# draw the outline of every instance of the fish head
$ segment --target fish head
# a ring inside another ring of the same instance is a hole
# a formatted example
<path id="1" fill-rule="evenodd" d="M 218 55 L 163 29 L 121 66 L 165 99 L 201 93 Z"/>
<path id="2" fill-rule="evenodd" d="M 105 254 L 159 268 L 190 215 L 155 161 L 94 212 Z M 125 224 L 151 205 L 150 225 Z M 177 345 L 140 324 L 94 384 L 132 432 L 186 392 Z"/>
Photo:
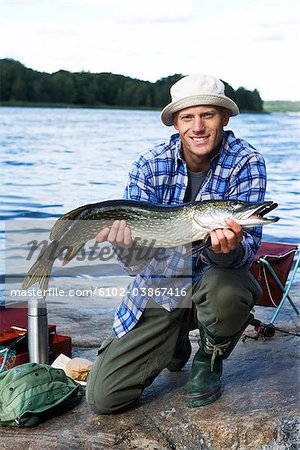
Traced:
<path id="1" fill-rule="evenodd" d="M 265 215 L 277 208 L 278 204 L 272 201 L 266 201 L 258 203 L 253 203 L 239 202 L 243 204 L 234 207 L 235 211 L 232 218 L 244 228 L 256 226 L 261 226 L 276 222 L 279 220 L 279 217 L 266 217 Z"/>
<path id="2" fill-rule="evenodd" d="M 244 228 L 265 225 L 269 223 L 277 222 L 280 218 L 276 217 L 263 217 L 268 213 L 277 207 L 279 205 L 271 201 L 267 201 L 256 203 L 245 202 L 237 200 L 222 200 L 220 201 L 208 201 L 200 202 L 195 207 L 194 219 L 197 225 L 208 230 L 212 230 L 218 228 L 227 228 L 228 226 L 225 221 L 227 219 L 233 219 Z"/>

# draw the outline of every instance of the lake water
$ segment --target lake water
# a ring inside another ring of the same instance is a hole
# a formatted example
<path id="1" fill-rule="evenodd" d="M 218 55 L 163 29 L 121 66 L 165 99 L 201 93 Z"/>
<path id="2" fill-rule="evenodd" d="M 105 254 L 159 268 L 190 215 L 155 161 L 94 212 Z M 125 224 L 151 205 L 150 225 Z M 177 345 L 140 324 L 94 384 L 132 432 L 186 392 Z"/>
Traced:
<path id="1" fill-rule="evenodd" d="M 159 111 L 23 108 L 12 108 L 0 107 L 1 170 L 3 185 L 1 195 L 0 220 L 13 220 L 20 217 L 57 218 L 63 213 L 80 205 L 121 197 L 131 163 L 142 151 L 166 140 L 175 130 L 160 124 Z M 264 229 L 264 237 L 284 242 L 300 240 L 299 190 L 300 148 L 300 114 L 280 114 L 266 115 L 244 114 L 231 119 L 230 127 L 238 136 L 247 140 L 261 151 L 266 160 L 268 172 L 268 180 L 267 198 L 280 203 L 275 213 L 281 217 L 281 221 Z"/>
<path id="2" fill-rule="evenodd" d="M 84 204 L 122 197 L 123 190 L 132 161 L 143 151 L 166 140 L 175 130 L 161 125 L 158 111 L 145 111 L 78 109 L 12 108 L 0 107 L 1 176 L 3 184 L 0 197 L 1 241 L 3 250 L 4 242 L 4 222 L 9 230 L 12 223 L 25 219 L 55 219 L 65 212 Z M 273 214 L 280 216 L 281 221 L 264 228 L 263 240 L 285 242 L 300 242 L 299 180 L 300 158 L 300 114 L 278 114 L 266 115 L 244 114 L 231 119 L 229 128 L 260 150 L 266 161 L 268 173 L 268 185 L 266 198 L 278 202 L 279 206 Z M 11 265 L 15 257 L 11 256 Z"/>

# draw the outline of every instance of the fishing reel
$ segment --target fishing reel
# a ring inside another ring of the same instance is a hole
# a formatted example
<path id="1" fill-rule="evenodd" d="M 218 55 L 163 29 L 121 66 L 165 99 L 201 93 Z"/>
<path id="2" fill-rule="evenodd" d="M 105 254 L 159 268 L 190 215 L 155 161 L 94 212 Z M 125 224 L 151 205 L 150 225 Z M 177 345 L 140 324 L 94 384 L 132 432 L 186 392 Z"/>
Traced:
<path id="1" fill-rule="evenodd" d="M 259 337 L 266 338 L 270 338 L 274 336 L 275 334 L 276 329 L 272 323 L 265 324 L 259 320 L 255 319 L 254 318 L 251 322 L 251 325 L 253 325 L 255 330 L 257 333 L 257 338 Z"/>
<path id="2" fill-rule="evenodd" d="M 250 325 L 254 326 L 254 328 L 256 332 L 256 336 L 244 335 L 242 339 L 243 342 L 245 342 L 247 338 L 257 340 L 261 337 L 264 341 L 265 340 L 274 336 L 276 331 L 278 331 L 282 333 L 294 336 L 300 337 L 300 334 L 287 331 L 274 326 L 272 323 L 264 323 L 261 321 L 257 319 L 253 318 L 250 323 Z"/>

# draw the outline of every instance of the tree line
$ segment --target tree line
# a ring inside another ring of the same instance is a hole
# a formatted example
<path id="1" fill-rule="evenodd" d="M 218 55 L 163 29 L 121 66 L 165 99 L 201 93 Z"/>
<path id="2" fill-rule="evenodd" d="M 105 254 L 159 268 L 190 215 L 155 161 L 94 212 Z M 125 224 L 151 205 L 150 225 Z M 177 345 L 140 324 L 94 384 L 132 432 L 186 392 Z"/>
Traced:
<path id="1" fill-rule="evenodd" d="M 41 72 L 25 67 L 21 62 L 11 59 L 0 59 L 1 86 L 0 95 L 0 101 L 4 104 L 34 104 L 57 105 L 64 104 L 82 106 L 107 107 L 161 108 L 170 102 L 169 90 L 171 85 L 181 78 L 183 74 L 176 74 L 160 79 L 154 83 L 116 74 L 108 73 L 72 72 L 61 70 L 52 74 Z M 228 83 L 224 81 L 226 95 L 236 102 L 242 112 L 261 112 L 263 108 L 263 102 L 257 89 L 250 91 L 241 86 L 235 91 Z"/>

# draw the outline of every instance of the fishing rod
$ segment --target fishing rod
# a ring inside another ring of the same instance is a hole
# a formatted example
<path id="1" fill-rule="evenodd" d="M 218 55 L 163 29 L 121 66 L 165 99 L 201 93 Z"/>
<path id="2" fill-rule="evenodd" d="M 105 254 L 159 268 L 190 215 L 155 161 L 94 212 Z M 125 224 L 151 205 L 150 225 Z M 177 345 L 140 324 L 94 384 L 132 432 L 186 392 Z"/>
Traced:
<path id="1" fill-rule="evenodd" d="M 260 336 L 261 337 L 265 340 L 274 336 L 276 331 L 286 334 L 298 337 L 300 337 L 300 333 L 294 333 L 280 328 L 275 326 L 271 323 L 264 323 L 261 321 L 257 319 L 253 318 L 251 322 L 250 321 L 250 325 L 254 326 L 255 331 L 257 332 L 256 336 L 252 336 L 246 335 L 245 334 L 241 341 L 245 342 L 247 338 L 253 339 L 257 340 Z"/>
<path id="2" fill-rule="evenodd" d="M 0 373 L 13 367 L 15 363 L 16 359 L 17 349 L 20 345 L 25 343 L 27 339 L 27 332 L 25 331 L 24 333 L 20 335 L 9 344 L 5 347 L 6 346 L 0 346 Z"/>

